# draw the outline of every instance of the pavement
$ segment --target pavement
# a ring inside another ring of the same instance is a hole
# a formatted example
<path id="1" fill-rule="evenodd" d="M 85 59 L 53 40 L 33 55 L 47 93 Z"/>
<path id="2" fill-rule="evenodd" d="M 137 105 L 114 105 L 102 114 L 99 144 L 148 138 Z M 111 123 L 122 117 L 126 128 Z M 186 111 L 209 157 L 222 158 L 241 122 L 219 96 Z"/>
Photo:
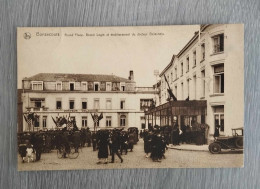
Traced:
<path id="1" fill-rule="evenodd" d="M 119 158 L 115 155 L 115 163 L 101 164 L 97 164 L 98 159 L 97 157 L 99 152 L 95 151 L 93 153 L 92 147 L 85 147 L 80 149 L 80 153 L 77 159 L 73 159 L 65 158 L 59 159 L 57 156 L 57 151 L 53 150 L 49 153 L 43 153 L 40 161 L 29 163 L 22 163 L 22 158 L 18 155 L 17 161 L 18 159 L 17 166 L 19 171 L 40 170 L 58 170 L 101 169 L 119 169 L 142 168 L 204 168 L 208 167 L 212 168 L 231 167 L 239 167 L 243 166 L 243 152 L 228 151 L 224 151 L 219 154 L 212 154 L 207 150 L 207 152 L 194 151 L 195 147 L 197 149 L 201 148 L 202 149 L 207 147 L 207 145 L 200 146 L 184 144 L 180 146 L 173 146 L 173 148 L 185 149 L 189 149 L 193 151 L 185 150 L 179 150 L 168 148 L 165 153 L 166 160 L 164 159 L 160 162 L 153 162 L 151 158 L 146 158 L 144 151 L 144 143 L 141 138 L 136 146 L 135 144 L 133 152 L 128 152 L 127 155 L 123 154 L 122 157 L 124 160 L 122 164 Z M 111 161 L 111 156 L 109 156 L 109 161 Z"/>
<path id="2" fill-rule="evenodd" d="M 208 145 L 201 145 L 189 144 L 185 144 L 175 145 L 177 146 L 170 144 L 172 145 L 167 146 L 171 149 L 179 150 L 188 151 L 197 151 L 206 152 L 210 151 L 208 149 Z"/>

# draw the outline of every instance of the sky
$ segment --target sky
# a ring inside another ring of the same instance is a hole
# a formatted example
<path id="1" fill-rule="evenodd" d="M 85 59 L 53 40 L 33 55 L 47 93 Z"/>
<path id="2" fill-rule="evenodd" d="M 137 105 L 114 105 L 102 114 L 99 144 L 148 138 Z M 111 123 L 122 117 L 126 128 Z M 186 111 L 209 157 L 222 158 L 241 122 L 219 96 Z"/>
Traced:
<path id="1" fill-rule="evenodd" d="M 61 28 L 18 28 L 17 37 L 18 88 L 21 88 L 22 79 L 26 77 L 30 77 L 39 73 L 62 73 L 85 74 L 113 74 L 121 77 L 128 78 L 130 69 L 134 71 L 134 77 L 137 86 L 144 87 L 151 87 L 156 81 L 154 74 L 154 70 L 162 71 L 170 62 L 173 55 L 178 53 L 187 43 L 193 36 L 195 31 L 199 31 L 199 25 L 182 25 L 177 26 L 150 26 L 128 27 L 94 27 L 72 28 L 67 27 Z"/>

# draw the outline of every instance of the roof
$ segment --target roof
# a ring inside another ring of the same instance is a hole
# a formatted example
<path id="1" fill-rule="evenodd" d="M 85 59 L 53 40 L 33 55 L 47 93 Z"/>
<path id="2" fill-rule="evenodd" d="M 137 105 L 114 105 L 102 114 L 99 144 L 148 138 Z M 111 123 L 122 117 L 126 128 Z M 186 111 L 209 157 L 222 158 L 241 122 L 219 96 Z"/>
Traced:
<path id="1" fill-rule="evenodd" d="M 94 81 L 98 82 L 102 81 L 111 82 L 135 82 L 128 79 L 120 77 L 113 75 L 94 74 L 75 74 L 57 73 L 40 73 L 28 78 L 24 78 L 23 80 L 28 81 L 77 81 L 82 82 L 80 81 L 94 82 Z"/>
<path id="2" fill-rule="evenodd" d="M 177 55 L 178 58 L 182 55 L 189 46 L 199 37 L 199 32 L 201 32 L 205 30 L 209 25 L 210 24 L 205 24 L 207 25 L 201 25 L 200 27 L 200 31 L 196 31 L 194 34 L 194 35 L 189 41 L 181 50 Z"/>
<path id="3" fill-rule="evenodd" d="M 177 55 L 173 55 L 171 61 L 160 74 L 159 76 L 161 77 L 172 65 L 173 63 L 173 59 L 174 61 L 175 57 L 178 57 L 179 58 L 185 51 L 199 36 L 199 31 L 196 31 L 193 36 L 189 41 L 180 51 Z M 200 32 L 204 31 L 209 25 L 210 24 L 205 24 L 207 25 L 201 25 L 200 28 Z"/>
<path id="4" fill-rule="evenodd" d="M 169 68 L 170 67 L 171 67 L 176 56 L 177 55 L 173 55 L 171 61 L 170 62 L 160 74 L 159 76 L 161 77 Z"/>

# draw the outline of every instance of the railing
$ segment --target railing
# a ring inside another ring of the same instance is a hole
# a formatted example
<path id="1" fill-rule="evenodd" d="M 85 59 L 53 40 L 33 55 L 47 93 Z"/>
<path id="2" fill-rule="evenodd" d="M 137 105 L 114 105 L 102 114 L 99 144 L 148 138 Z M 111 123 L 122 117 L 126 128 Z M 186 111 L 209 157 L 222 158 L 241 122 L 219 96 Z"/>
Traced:
<path id="1" fill-rule="evenodd" d="M 156 90 L 152 87 L 135 87 L 135 91 L 140 92 L 156 92 Z"/>

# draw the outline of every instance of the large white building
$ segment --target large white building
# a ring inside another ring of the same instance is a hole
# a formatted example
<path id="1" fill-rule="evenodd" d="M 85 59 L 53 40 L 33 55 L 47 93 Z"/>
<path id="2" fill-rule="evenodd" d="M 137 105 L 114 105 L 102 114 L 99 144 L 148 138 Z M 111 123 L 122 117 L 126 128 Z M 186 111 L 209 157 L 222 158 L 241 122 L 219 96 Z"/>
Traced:
<path id="1" fill-rule="evenodd" d="M 19 93 L 20 111 L 18 106 L 18 112 L 21 114 L 26 114 L 29 112 L 34 112 L 39 118 L 30 130 L 35 130 L 54 129 L 55 125 L 52 116 L 55 120 L 57 116 L 69 116 L 73 119 L 75 119 L 78 127 L 90 127 L 90 129 L 94 129 L 94 124 L 91 113 L 103 114 L 103 119 L 100 120 L 98 128 L 113 127 L 138 127 L 140 130 L 144 123 L 144 111 L 147 107 L 151 106 L 157 93 L 152 87 L 136 87 L 133 70 L 131 71 L 128 79 L 115 76 L 116 75 L 102 75 L 80 74 L 67 74 L 41 73 L 31 77 L 22 79 L 22 89 Z M 25 131 L 29 130 L 27 122 L 21 116 L 18 120 L 18 131 Z"/>
<path id="2" fill-rule="evenodd" d="M 184 124 L 190 124 L 192 120 L 202 123 L 207 123 L 210 127 L 210 134 L 213 134 L 216 125 L 220 125 L 220 134 L 225 135 L 231 135 L 231 128 L 243 127 L 244 123 L 244 60 L 243 37 L 244 39 L 243 25 L 239 24 L 223 24 L 219 25 L 201 25 L 200 32 L 196 32 L 192 38 L 178 54 L 173 56 L 171 61 L 161 73 L 160 95 L 157 100 L 162 104 L 167 103 L 169 96 L 167 90 L 168 87 L 164 77 L 165 75 L 174 94 L 178 100 L 206 100 L 207 104 L 206 115 L 200 116 L 181 116 L 179 120 L 179 125 Z"/>

